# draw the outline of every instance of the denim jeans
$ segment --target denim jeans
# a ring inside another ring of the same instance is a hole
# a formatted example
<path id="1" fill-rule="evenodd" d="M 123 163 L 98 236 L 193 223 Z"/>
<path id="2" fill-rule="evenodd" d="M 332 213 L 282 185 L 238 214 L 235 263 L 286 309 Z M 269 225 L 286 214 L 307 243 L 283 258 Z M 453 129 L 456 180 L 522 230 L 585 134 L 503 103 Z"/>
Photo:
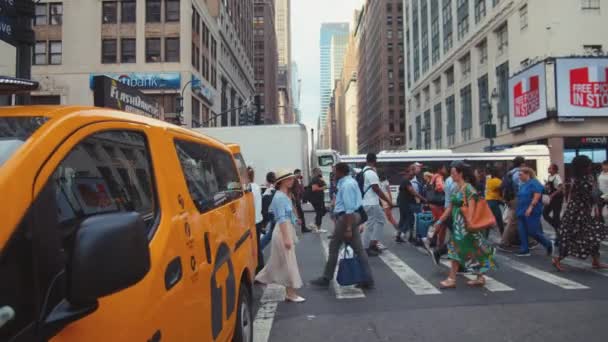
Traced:
<path id="1" fill-rule="evenodd" d="M 266 246 L 268 246 L 271 241 L 272 235 L 276 224 L 275 224 L 274 220 L 271 219 L 268 224 L 266 228 L 266 232 L 263 236 L 260 242 L 260 250 L 264 250 Z"/>
<path id="2" fill-rule="evenodd" d="M 497 200 L 488 200 L 487 202 L 496 220 L 496 223 L 498 227 L 501 234 L 501 236 L 504 232 L 504 227 L 503 216 L 501 208 L 502 202 Z"/>
<path id="3" fill-rule="evenodd" d="M 551 248 L 551 243 L 544 235 L 541 225 L 541 214 L 537 215 L 532 215 L 528 217 L 524 216 L 518 216 L 517 219 L 519 235 L 521 242 L 520 248 L 520 252 L 524 253 L 529 252 L 528 241 L 528 237 L 531 237 L 537 241 L 541 244 L 548 250 Z"/>

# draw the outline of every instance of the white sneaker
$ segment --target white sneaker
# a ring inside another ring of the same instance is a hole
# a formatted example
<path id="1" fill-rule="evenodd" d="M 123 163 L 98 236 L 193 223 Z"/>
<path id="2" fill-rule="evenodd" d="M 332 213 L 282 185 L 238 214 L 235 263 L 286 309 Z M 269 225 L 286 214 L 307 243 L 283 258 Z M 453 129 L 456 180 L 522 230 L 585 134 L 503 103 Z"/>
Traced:
<path id="1" fill-rule="evenodd" d="M 377 247 L 381 250 L 386 250 L 389 248 L 387 247 L 381 243 L 379 242 L 378 241 Z"/>
<path id="2" fill-rule="evenodd" d="M 314 224 L 310 224 L 309 223 L 308 228 L 314 231 L 317 231 L 318 229 L 318 227 Z"/>
<path id="3" fill-rule="evenodd" d="M 425 249 L 431 254 L 432 254 L 432 252 L 430 244 L 430 239 L 428 238 L 422 238 L 422 242 Z"/>
<path id="4" fill-rule="evenodd" d="M 306 301 L 306 299 L 300 296 L 297 296 L 293 298 L 287 297 L 284 299 L 288 302 L 297 303 L 302 303 Z"/>
<path id="5" fill-rule="evenodd" d="M 317 229 L 316 232 L 319 233 L 326 233 L 329 232 L 325 229 Z"/>

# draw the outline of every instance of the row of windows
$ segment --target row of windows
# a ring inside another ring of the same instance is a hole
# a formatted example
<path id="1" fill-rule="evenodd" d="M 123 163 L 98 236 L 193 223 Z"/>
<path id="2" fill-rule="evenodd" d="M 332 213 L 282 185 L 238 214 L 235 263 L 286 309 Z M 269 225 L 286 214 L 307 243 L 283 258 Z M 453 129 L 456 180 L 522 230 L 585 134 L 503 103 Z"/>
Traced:
<path id="1" fill-rule="evenodd" d="M 34 46 L 33 63 L 35 65 L 60 65 L 62 62 L 62 41 L 37 41 Z"/>
<path id="2" fill-rule="evenodd" d="M 136 40 L 133 38 L 121 38 L 118 46 L 118 39 L 102 39 L 102 63 L 136 63 Z M 165 62 L 179 62 L 180 56 L 180 41 L 179 37 L 168 37 L 164 39 L 164 60 L 161 55 L 161 38 L 146 38 L 145 48 L 146 58 L 146 62 L 150 63 Z M 120 45 L 120 51 L 117 50 Z M 120 61 L 118 58 L 120 55 Z"/>
<path id="3" fill-rule="evenodd" d="M 62 25 L 63 13 L 63 4 L 60 2 L 52 2 L 50 3 L 40 3 L 36 4 L 35 8 L 34 25 L 36 26 L 49 25 Z"/>
<path id="4" fill-rule="evenodd" d="M 102 1 L 102 23 L 107 24 L 111 24 L 119 22 L 126 23 L 134 23 L 136 20 L 136 0 L 124 0 L 120 1 Z M 180 0 L 146 0 L 145 5 L 145 17 L 147 23 L 155 23 L 163 21 L 163 7 L 164 9 L 164 22 L 178 22 L 180 19 Z"/>

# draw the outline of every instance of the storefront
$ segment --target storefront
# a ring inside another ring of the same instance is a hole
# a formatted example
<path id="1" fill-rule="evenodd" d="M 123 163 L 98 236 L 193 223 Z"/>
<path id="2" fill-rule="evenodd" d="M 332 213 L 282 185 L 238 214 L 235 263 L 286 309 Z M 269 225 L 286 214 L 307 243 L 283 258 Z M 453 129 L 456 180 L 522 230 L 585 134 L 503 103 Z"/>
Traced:
<path id="1" fill-rule="evenodd" d="M 566 170 L 566 177 L 571 176 L 571 163 L 574 158 L 579 155 L 586 155 L 594 162 L 594 171 L 599 172 L 602 162 L 608 159 L 608 136 L 592 136 L 590 137 L 570 137 L 564 139 L 564 162 Z"/>

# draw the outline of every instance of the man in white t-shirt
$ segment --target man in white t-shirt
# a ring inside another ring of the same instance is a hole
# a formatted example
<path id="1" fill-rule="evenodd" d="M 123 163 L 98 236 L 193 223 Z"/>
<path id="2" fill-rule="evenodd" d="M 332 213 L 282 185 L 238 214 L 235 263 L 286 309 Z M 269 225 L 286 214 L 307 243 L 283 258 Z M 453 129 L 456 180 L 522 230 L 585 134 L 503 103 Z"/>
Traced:
<path id="1" fill-rule="evenodd" d="M 360 172 L 363 172 L 363 199 L 362 203 L 369 220 L 365 223 L 366 228 L 362 238 L 363 244 L 369 256 L 376 256 L 382 252 L 379 246 L 379 241 L 382 237 L 384 228 L 386 222 L 384 212 L 380 204 L 380 199 L 387 202 L 390 201 L 380 187 L 380 181 L 376 169 L 377 156 L 373 153 L 367 154 L 367 166 Z"/>

